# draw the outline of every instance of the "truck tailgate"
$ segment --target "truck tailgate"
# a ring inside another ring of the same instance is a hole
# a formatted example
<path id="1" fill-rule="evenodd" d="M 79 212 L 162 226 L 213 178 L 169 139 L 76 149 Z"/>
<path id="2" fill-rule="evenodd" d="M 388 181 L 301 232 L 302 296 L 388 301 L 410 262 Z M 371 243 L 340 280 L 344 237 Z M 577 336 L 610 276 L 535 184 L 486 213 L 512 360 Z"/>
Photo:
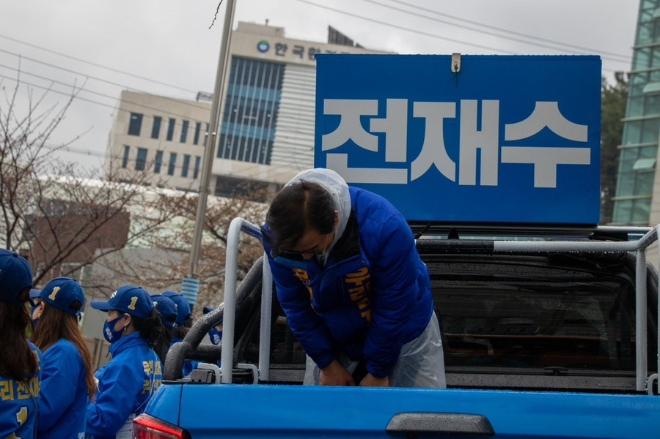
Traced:
<path id="1" fill-rule="evenodd" d="M 180 419 L 185 421 L 182 425 L 195 439 L 264 437 L 340 437 L 361 438 L 394 437 L 432 437 L 440 433 L 443 438 L 490 437 L 505 438 L 627 438 L 656 437 L 660 429 L 660 398 L 642 395 L 620 395 L 472 390 L 386 389 L 309 386 L 235 385 L 183 385 Z"/>

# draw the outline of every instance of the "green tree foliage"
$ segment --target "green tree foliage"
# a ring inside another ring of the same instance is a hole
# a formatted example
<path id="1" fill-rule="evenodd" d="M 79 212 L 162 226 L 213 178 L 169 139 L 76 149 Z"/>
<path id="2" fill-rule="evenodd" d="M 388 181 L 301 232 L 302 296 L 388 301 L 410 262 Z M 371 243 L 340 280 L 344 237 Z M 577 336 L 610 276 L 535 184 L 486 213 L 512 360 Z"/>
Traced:
<path id="1" fill-rule="evenodd" d="M 619 157 L 618 146 L 622 143 L 623 125 L 622 119 L 624 119 L 629 87 L 628 77 L 622 72 L 615 72 L 615 84 L 610 84 L 603 76 L 601 94 L 602 99 L 601 106 L 601 224 L 606 224 L 612 222 L 613 203 L 612 198 L 615 194 Z"/>

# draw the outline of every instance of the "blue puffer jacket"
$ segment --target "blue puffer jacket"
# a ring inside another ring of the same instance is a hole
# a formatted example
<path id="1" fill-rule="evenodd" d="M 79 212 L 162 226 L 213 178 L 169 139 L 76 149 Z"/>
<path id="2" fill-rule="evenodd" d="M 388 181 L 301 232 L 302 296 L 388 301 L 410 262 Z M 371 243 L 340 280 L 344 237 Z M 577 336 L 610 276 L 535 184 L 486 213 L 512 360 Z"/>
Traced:
<path id="1" fill-rule="evenodd" d="M 0 376 L 0 438 L 9 438 L 13 437 L 28 438 L 32 438 L 36 436 L 36 432 L 40 394 L 42 358 L 42 352 L 34 345 L 28 341 L 29 346 L 37 358 L 38 366 L 37 373 L 25 382 L 18 382 L 12 379 L 6 377 Z"/>
<path id="2" fill-rule="evenodd" d="M 396 362 L 402 345 L 418 337 L 426 327 L 433 313 L 433 303 L 428 270 L 417 253 L 411 229 L 401 214 L 384 198 L 368 191 L 351 187 L 350 192 L 352 213 L 345 231 L 330 253 L 324 269 L 315 258 L 295 260 L 281 256 L 272 259 L 269 246 L 265 245 L 277 291 L 277 295 L 292 330 L 307 353 L 320 368 L 327 366 L 343 351 L 355 360 L 366 360 L 366 371 L 377 377 L 387 376 Z M 355 249 L 343 255 L 347 247 Z"/>
<path id="3" fill-rule="evenodd" d="M 38 438 L 77 438 L 84 434 L 85 428 L 85 411 L 88 401 L 88 390 L 86 384 L 86 368 L 78 348 L 71 342 L 65 339 L 61 339 L 44 351 L 43 356 L 41 395 L 39 405 Z"/>
<path id="4" fill-rule="evenodd" d="M 141 414 L 144 410 L 147 401 L 150 396 L 160 385 L 162 381 L 162 367 L 158 356 L 148 345 L 147 341 L 136 332 L 123 337 L 111 345 L 109 350 L 113 357 L 109 363 L 94 374 L 99 381 L 95 399 L 87 406 L 86 433 L 96 439 L 105 438 L 114 438 L 118 431 L 128 419 L 131 414 Z"/>

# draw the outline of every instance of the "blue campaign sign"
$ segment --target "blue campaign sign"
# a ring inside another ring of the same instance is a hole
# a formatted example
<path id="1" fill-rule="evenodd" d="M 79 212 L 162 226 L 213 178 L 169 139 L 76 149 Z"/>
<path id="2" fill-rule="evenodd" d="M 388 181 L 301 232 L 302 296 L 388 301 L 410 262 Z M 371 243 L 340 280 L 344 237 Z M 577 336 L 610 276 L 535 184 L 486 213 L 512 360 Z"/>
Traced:
<path id="1" fill-rule="evenodd" d="M 379 193 L 389 200 L 411 221 L 598 224 L 600 208 L 600 108 L 601 62 L 599 56 L 496 56 L 460 55 L 460 71 L 452 72 L 453 60 L 451 55 L 317 55 L 315 166 L 334 169 L 350 184 Z"/>

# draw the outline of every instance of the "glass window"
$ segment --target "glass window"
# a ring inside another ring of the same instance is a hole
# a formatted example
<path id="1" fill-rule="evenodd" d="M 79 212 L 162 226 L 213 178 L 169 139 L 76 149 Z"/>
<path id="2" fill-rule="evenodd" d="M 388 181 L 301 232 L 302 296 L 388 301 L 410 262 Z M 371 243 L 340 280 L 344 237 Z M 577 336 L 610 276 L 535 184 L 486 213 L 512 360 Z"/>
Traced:
<path id="1" fill-rule="evenodd" d="M 642 48 L 644 49 L 639 49 L 635 52 L 634 59 L 634 65 L 633 70 L 638 70 L 645 69 L 649 67 L 649 61 L 651 52 L 651 48 Z"/>
<path id="2" fill-rule="evenodd" d="M 156 174 L 160 173 L 163 159 L 163 151 L 156 151 L 156 154 L 154 168 L 154 173 L 156 173 Z"/>
<path id="3" fill-rule="evenodd" d="M 639 172 L 636 174 L 635 181 L 635 188 L 634 195 L 651 195 L 653 190 L 653 185 L 654 175 L 653 168 L 651 168 L 651 171 Z M 641 159 L 644 160 L 655 160 L 653 159 Z"/>
<path id="4" fill-rule="evenodd" d="M 660 47 L 654 47 L 652 50 L 651 68 L 655 68 L 660 67 Z M 660 26 L 658 28 L 660 31 Z"/>
<path id="5" fill-rule="evenodd" d="M 637 97 L 633 97 L 628 100 L 628 106 L 626 114 L 626 117 L 638 117 L 643 115 L 644 109 L 644 96 L 639 96 Z"/>
<path id="6" fill-rule="evenodd" d="M 628 172 L 624 173 L 620 172 L 618 175 L 617 182 L 616 196 L 620 197 L 631 196 L 633 195 L 633 191 L 635 179 L 635 174 L 632 172 Z"/>
<path id="7" fill-rule="evenodd" d="M 168 123 L 167 140 L 168 141 L 172 141 L 173 139 L 174 132 L 176 121 L 176 119 L 172 118 L 170 118 Z"/>
<path id="8" fill-rule="evenodd" d="M 130 120 L 128 133 L 129 135 L 140 136 L 141 127 L 143 115 L 138 113 L 130 113 Z"/>
<path id="9" fill-rule="evenodd" d="M 180 143 L 186 143 L 187 139 L 188 128 L 189 126 L 189 121 L 185 120 L 182 123 L 182 127 L 180 139 Z"/>
<path id="10" fill-rule="evenodd" d="M 124 152 L 122 162 L 122 168 L 127 168 L 130 152 L 130 146 L 126 146 L 125 144 L 124 148 Z"/>
<path id="11" fill-rule="evenodd" d="M 201 122 L 196 122 L 195 127 L 194 137 L 193 142 L 194 145 L 198 145 L 199 143 L 199 138 L 201 130 Z"/>
<path id="12" fill-rule="evenodd" d="M 168 169 L 168 175 L 174 175 L 175 167 L 176 169 L 176 164 L 177 154 L 172 152 L 171 154 L 170 152 L 170 159 Z"/>
<path id="13" fill-rule="evenodd" d="M 653 119 L 647 119 L 643 121 L 642 126 L 642 132 L 641 143 L 658 143 L 658 136 L 660 128 L 660 118 L 655 118 Z"/>
<path id="14" fill-rule="evenodd" d="M 645 100 L 644 111 L 644 115 L 656 115 L 660 114 L 660 94 L 655 94 L 657 95 L 646 96 Z"/>
<path id="15" fill-rule="evenodd" d="M 187 177 L 190 164 L 190 160 L 191 156 L 187 154 L 184 155 L 182 170 L 181 171 L 181 177 Z"/>
<path id="16" fill-rule="evenodd" d="M 636 145 L 640 143 L 642 121 L 631 121 L 624 124 L 623 145 Z"/>
<path id="17" fill-rule="evenodd" d="M 148 151 L 146 148 L 139 148 L 138 146 L 137 151 L 137 156 L 135 164 L 135 170 L 144 170 L 146 166 L 146 163 Z"/>
<path id="18" fill-rule="evenodd" d="M 162 121 L 162 117 L 158 116 L 154 116 L 152 129 L 151 138 L 156 139 L 160 138 L 159 137 L 160 130 Z"/>
<path id="19" fill-rule="evenodd" d="M 201 158 L 200 156 L 196 156 L 195 158 L 195 162 L 193 174 L 193 178 L 196 179 L 198 178 L 199 170 L 200 170 Z"/>
<path id="20" fill-rule="evenodd" d="M 648 23 L 643 23 L 645 24 L 640 23 L 638 27 L 638 31 L 637 44 L 640 45 L 652 42 L 652 24 Z"/>
<path id="21" fill-rule="evenodd" d="M 634 200 L 633 205 L 632 218 L 632 222 L 636 224 L 648 224 L 650 217 L 650 209 L 651 201 L 650 197 L 645 199 L 640 199 Z"/>
<path id="22" fill-rule="evenodd" d="M 632 200 L 619 200 L 615 201 L 614 208 L 613 221 L 619 223 L 631 223 Z"/>
<path id="23" fill-rule="evenodd" d="M 657 146 L 649 146 L 645 147 L 639 148 L 640 152 L 639 157 L 642 158 L 656 158 L 657 154 Z"/>

